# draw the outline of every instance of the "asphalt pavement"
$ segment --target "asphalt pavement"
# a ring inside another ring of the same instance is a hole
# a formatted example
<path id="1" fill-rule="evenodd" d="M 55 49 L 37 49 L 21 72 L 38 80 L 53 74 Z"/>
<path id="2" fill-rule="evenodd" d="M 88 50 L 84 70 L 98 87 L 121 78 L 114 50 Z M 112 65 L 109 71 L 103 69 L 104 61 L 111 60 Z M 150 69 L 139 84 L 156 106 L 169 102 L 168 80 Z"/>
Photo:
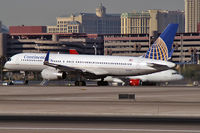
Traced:
<path id="1" fill-rule="evenodd" d="M 58 86 L 0 86 L 0 133 L 30 133 L 34 132 L 43 133 L 60 133 L 64 132 L 71 133 L 114 133 L 123 132 L 127 133 L 131 132 L 140 133 L 154 133 L 156 132 L 161 133 L 165 132 L 182 133 L 200 133 L 200 87 L 194 87 L 183 86 L 159 87 L 154 86 L 148 87 L 104 87 L 88 86 L 90 87 Z M 134 94 L 136 99 L 119 99 L 119 94 Z"/>

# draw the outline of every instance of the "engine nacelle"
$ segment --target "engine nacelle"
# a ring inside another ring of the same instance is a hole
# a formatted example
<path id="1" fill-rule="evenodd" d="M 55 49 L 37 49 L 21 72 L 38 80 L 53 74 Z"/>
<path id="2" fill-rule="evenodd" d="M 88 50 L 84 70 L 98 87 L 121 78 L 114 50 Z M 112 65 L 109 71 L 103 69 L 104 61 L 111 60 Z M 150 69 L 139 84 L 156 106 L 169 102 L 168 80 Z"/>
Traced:
<path id="1" fill-rule="evenodd" d="M 65 72 L 62 72 L 54 68 L 48 68 L 44 69 L 41 73 L 43 79 L 50 80 L 54 80 L 65 79 L 67 75 L 66 74 Z"/>

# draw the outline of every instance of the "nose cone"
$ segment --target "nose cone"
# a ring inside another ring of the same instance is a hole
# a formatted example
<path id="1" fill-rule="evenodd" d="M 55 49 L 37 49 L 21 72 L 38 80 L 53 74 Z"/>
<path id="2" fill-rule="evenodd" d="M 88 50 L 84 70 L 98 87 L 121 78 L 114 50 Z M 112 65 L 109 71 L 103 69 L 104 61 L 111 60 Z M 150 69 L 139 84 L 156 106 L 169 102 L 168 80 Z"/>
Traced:
<path id="1" fill-rule="evenodd" d="M 185 78 L 181 75 L 179 75 L 178 79 L 181 80 Z"/>
<path id="2" fill-rule="evenodd" d="M 178 75 L 174 76 L 174 80 L 178 80 L 176 81 L 180 80 L 183 80 L 185 78 L 180 74 L 176 74 Z"/>
<path id="3" fill-rule="evenodd" d="M 4 66 L 5 69 L 10 69 L 11 63 L 10 65 L 8 61 L 7 61 Z"/>
<path id="4" fill-rule="evenodd" d="M 4 68 L 8 69 L 8 63 L 6 62 L 4 66 Z"/>

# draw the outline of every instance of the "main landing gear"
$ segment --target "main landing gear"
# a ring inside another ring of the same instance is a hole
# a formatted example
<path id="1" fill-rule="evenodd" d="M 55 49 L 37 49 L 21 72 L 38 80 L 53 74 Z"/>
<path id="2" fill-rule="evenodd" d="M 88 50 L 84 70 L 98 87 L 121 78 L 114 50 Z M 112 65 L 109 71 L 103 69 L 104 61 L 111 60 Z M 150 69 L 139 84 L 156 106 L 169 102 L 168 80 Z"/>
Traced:
<path id="1" fill-rule="evenodd" d="M 98 81 L 97 84 L 99 86 L 108 86 L 109 85 L 107 81 L 104 81 L 104 79 L 101 79 L 101 81 Z"/>
<path id="2" fill-rule="evenodd" d="M 39 84 L 42 86 L 47 86 L 49 81 L 50 80 L 43 79 L 43 81 Z"/>
<path id="3" fill-rule="evenodd" d="M 75 81 L 75 86 L 86 86 L 86 82 L 84 81 Z"/>

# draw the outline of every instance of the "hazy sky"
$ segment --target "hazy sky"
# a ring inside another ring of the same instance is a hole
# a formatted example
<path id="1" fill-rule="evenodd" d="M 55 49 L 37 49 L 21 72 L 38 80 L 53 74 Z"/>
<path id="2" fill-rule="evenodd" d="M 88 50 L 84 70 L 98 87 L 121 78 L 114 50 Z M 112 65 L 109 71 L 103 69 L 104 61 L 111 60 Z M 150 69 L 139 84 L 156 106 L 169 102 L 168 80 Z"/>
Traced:
<path id="1" fill-rule="evenodd" d="M 103 3 L 103 4 L 107 9 L 107 13 L 115 13 L 130 12 L 133 10 L 138 10 L 136 11 L 142 10 L 155 9 L 178 10 L 178 9 L 183 10 L 184 10 L 184 0 L 0 0 L 0 19 L 3 23 L 4 24 L 8 26 L 13 25 L 49 25 L 56 24 L 56 17 L 76 12 L 86 12 L 95 13 L 95 10 L 98 5 L 98 3 Z"/>

